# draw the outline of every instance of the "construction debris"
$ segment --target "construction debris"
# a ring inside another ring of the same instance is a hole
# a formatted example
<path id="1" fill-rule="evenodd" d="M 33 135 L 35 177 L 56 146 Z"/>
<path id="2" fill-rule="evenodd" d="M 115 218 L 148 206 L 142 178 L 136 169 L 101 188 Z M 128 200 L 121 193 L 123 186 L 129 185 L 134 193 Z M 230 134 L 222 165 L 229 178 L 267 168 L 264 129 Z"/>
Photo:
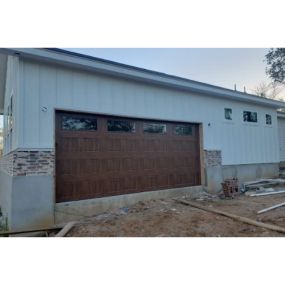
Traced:
<path id="1" fill-rule="evenodd" d="M 215 209 L 214 209 L 200 205 L 199 204 L 184 200 L 176 199 L 174 199 L 175 201 L 180 203 L 186 205 L 203 210 L 231 218 L 238 221 L 242 222 L 259 227 L 264 228 L 275 231 L 283 233 L 285 233 L 285 228 L 273 225 L 255 221 L 251 219 L 244 217 L 238 216 L 234 214 L 229 213 Z"/>
<path id="2" fill-rule="evenodd" d="M 278 194 L 285 193 L 285 190 L 276 190 L 272 189 L 275 191 L 270 191 L 262 193 L 260 193 L 246 194 L 251 197 L 265 196 Z"/>
<path id="3" fill-rule="evenodd" d="M 285 202 L 281 203 L 270 207 L 268 208 L 266 208 L 257 212 L 257 214 L 261 214 L 269 211 L 280 207 L 285 206 Z"/>
<path id="4" fill-rule="evenodd" d="M 273 187 L 277 187 L 281 185 L 284 186 L 285 182 L 285 179 L 281 179 L 279 178 L 277 179 L 262 179 L 254 181 L 247 182 L 243 183 L 241 191 L 244 193 L 247 192 L 246 195 L 253 196 L 253 195 L 250 195 L 250 192 L 255 191 L 255 193 L 254 196 L 260 196 L 255 194 L 259 194 L 263 193 L 267 194 L 272 192 L 272 193 L 276 191 L 276 189 L 271 188 Z"/>
<path id="5" fill-rule="evenodd" d="M 236 178 L 232 178 L 234 179 L 227 179 L 222 183 L 223 192 L 225 196 L 225 197 L 232 198 L 238 193 L 239 193 L 238 179 Z"/>
<path id="6" fill-rule="evenodd" d="M 79 222 L 73 221 L 68 223 L 54 236 L 57 237 L 63 237 Z"/>
<path id="7" fill-rule="evenodd" d="M 50 232 L 57 231 L 62 229 L 62 226 L 60 225 L 58 226 L 56 226 L 48 228 L 32 229 L 28 230 L 14 231 L 6 231 L 0 232 L 0 236 L 8 237 L 14 235 L 12 236 L 17 235 L 30 233 L 43 232 Z"/>

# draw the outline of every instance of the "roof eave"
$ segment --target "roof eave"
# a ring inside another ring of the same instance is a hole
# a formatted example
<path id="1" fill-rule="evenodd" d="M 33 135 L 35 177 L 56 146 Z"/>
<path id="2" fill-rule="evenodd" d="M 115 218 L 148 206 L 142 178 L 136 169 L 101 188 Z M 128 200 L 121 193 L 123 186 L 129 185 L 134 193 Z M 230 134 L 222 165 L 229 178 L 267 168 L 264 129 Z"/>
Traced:
<path id="1" fill-rule="evenodd" d="M 31 59 L 74 67 L 86 70 L 93 71 L 118 77 L 136 80 L 169 87 L 181 90 L 190 91 L 208 96 L 228 99 L 266 106 L 273 108 L 285 108 L 285 102 L 268 99 L 261 97 L 224 88 L 183 78 L 166 74 L 130 66 L 105 60 L 102 60 L 91 57 L 69 52 L 63 50 L 55 49 L 16 48 L 11 49 L 0 49 L 1 53 L 15 54 L 21 57 Z"/>

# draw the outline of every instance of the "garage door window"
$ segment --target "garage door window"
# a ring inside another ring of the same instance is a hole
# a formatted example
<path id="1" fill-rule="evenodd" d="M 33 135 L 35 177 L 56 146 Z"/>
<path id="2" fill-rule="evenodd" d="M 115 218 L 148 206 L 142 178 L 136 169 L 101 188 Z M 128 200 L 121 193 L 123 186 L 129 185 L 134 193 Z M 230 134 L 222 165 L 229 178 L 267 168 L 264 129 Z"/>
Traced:
<path id="1" fill-rule="evenodd" d="M 190 125 L 176 125 L 175 128 L 175 134 L 178 135 L 192 135 L 192 126 Z"/>
<path id="2" fill-rule="evenodd" d="M 166 133 L 166 124 L 156 123 L 144 123 L 143 125 L 143 129 L 144 133 L 149 133 L 162 134 Z"/>
<path id="3" fill-rule="evenodd" d="M 63 130 L 80 131 L 96 131 L 97 129 L 97 119 L 95 118 L 89 118 L 70 116 L 64 115 L 66 116 L 62 116 L 62 128 Z"/>
<path id="4" fill-rule="evenodd" d="M 134 133 L 135 131 L 135 123 L 130 121 L 122 120 L 109 120 L 108 119 L 107 124 L 108 131 L 113 132 L 121 132 Z"/>

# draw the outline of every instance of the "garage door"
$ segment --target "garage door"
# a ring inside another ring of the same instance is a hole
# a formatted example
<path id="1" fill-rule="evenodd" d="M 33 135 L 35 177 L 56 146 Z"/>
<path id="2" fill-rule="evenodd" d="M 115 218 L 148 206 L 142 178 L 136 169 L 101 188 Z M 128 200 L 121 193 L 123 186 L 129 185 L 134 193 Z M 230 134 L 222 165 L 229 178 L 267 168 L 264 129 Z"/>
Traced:
<path id="1" fill-rule="evenodd" d="M 56 202 L 72 201 L 155 190 L 200 185 L 199 129 L 197 124 L 193 124 L 135 119 L 61 112 L 56 114 Z"/>

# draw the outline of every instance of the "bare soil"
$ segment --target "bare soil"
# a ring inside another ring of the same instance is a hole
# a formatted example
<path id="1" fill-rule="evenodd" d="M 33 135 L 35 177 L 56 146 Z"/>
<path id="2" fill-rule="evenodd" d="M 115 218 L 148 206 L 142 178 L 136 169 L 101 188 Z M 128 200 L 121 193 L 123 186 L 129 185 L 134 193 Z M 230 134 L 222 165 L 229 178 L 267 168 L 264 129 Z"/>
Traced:
<path id="1" fill-rule="evenodd" d="M 229 218 L 181 204 L 172 199 L 163 199 L 144 202 L 140 202 L 130 207 L 122 208 L 112 212 L 106 213 L 89 218 L 83 221 L 72 229 L 67 236 L 74 237 L 280 237 L 285 236 L 284 234 L 239 222 Z M 285 193 L 269 196 L 251 197 L 243 195 L 236 196 L 234 199 L 222 199 L 218 197 L 203 197 L 194 201 L 204 206 L 210 207 L 266 223 L 280 226 L 285 228 L 285 207 L 281 207 L 263 214 L 257 215 L 257 211 L 285 201 Z M 187 197 L 176 197 L 188 200 L 191 200 Z"/>

